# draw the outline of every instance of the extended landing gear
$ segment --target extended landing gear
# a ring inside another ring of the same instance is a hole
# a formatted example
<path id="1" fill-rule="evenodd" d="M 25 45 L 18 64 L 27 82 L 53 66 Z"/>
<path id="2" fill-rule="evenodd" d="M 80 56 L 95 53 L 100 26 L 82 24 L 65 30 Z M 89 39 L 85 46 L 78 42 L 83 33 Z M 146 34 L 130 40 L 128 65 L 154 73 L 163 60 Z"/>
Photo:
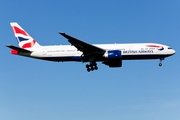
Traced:
<path id="1" fill-rule="evenodd" d="M 163 63 L 161 63 L 163 59 L 164 61 L 164 58 L 160 58 L 160 62 L 159 65 L 161 68 L 162 64 Z"/>
<path id="2" fill-rule="evenodd" d="M 159 63 L 160 68 L 162 65 L 162 63 Z"/>
<path id="3" fill-rule="evenodd" d="M 86 67 L 88 72 L 93 71 L 98 69 L 97 64 L 96 62 L 92 62 L 92 63 L 89 64 L 91 65 L 87 64 Z"/>

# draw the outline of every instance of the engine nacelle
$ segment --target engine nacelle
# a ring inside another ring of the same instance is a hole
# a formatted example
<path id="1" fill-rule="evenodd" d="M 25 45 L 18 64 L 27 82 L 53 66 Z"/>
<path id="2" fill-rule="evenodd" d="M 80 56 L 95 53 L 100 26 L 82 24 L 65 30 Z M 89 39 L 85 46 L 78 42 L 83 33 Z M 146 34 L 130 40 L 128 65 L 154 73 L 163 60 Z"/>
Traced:
<path id="1" fill-rule="evenodd" d="M 121 51 L 119 50 L 109 50 L 111 51 L 106 51 L 104 55 L 105 58 L 112 59 L 121 59 Z"/>
<path id="2" fill-rule="evenodd" d="M 105 59 L 106 58 L 103 63 L 109 66 L 110 67 L 121 67 L 122 66 L 121 51 L 119 50 L 109 50 L 111 51 L 106 51 L 106 53 L 104 55 Z"/>

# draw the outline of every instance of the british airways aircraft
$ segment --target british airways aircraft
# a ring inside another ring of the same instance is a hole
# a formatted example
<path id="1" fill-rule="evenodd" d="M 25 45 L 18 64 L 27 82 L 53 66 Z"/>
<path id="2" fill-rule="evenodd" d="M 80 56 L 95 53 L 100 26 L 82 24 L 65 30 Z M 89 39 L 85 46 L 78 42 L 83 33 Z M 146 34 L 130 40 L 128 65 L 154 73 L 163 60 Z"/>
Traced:
<path id="1" fill-rule="evenodd" d="M 60 34 L 66 38 L 67 38 L 71 45 L 46 46 L 42 46 L 37 43 L 28 33 L 15 22 L 10 23 L 10 24 L 16 37 L 19 44 L 19 47 L 14 46 L 10 45 L 6 45 L 7 47 L 12 48 L 11 53 L 12 54 L 23 56 L 40 59 L 44 60 L 55 61 L 59 62 L 60 61 L 69 61 L 86 62 L 90 62 L 86 66 L 88 72 L 98 69 L 96 61 L 97 62 L 101 62 L 106 65 L 110 67 L 121 67 L 122 65 L 122 60 L 130 60 L 151 59 L 160 59 L 159 67 L 160 66 L 162 66 L 162 60 L 164 60 L 164 58 L 172 55 L 175 54 L 175 50 L 174 50 L 168 46 L 160 44 L 152 43 L 144 43 L 122 44 L 89 44 L 87 43 L 70 36 L 64 33 L 58 33 Z"/>

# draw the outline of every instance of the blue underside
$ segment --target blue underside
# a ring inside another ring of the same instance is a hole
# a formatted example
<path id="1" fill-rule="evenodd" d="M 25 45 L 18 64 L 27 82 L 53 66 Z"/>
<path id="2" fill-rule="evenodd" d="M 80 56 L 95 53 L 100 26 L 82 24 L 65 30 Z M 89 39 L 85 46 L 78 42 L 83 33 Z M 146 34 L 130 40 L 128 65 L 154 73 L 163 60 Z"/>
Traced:
<path id="1" fill-rule="evenodd" d="M 168 55 L 122 55 L 121 59 L 124 60 L 135 60 L 138 59 L 136 60 L 141 59 L 160 59 L 170 56 Z M 82 57 L 80 56 L 73 56 L 71 57 L 47 57 L 41 58 L 45 60 L 56 61 L 82 61 Z M 102 61 L 106 58 L 98 58 L 100 59 L 96 59 L 96 61 Z"/>
<path id="2" fill-rule="evenodd" d="M 41 58 L 45 60 L 56 61 L 81 61 L 82 59 L 82 57 L 80 56 L 75 56 L 71 57 L 49 57 Z"/>

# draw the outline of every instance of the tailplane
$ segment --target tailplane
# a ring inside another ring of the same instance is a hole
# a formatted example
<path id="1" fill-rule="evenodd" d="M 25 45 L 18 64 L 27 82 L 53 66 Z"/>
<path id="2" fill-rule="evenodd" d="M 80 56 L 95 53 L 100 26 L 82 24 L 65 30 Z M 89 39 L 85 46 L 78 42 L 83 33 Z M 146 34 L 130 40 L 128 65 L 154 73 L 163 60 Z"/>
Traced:
<path id="1" fill-rule="evenodd" d="M 10 23 L 11 26 L 15 35 L 15 37 L 16 37 L 19 44 L 19 47 L 22 48 L 33 48 L 40 47 L 40 46 L 28 33 L 15 22 Z"/>

